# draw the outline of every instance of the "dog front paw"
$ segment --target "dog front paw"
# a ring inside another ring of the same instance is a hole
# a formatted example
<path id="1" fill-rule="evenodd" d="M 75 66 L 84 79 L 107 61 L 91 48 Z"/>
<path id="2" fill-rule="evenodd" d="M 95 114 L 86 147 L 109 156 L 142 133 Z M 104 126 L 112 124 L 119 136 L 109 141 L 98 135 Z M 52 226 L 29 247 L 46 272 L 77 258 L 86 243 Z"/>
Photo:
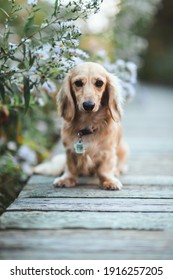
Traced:
<path id="1" fill-rule="evenodd" d="M 55 179 L 53 183 L 53 186 L 56 187 L 75 187 L 76 185 L 76 179 L 71 177 L 65 177 L 67 178 L 59 177 Z"/>
<path id="2" fill-rule="evenodd" d="M 118 179 L 114 178 L 115 179 L 104 179 L 106 180 L 102 181 L 101 186 L 102 189 L 109 190 L 120 190 L 122 188 L 122 184 Z"/>

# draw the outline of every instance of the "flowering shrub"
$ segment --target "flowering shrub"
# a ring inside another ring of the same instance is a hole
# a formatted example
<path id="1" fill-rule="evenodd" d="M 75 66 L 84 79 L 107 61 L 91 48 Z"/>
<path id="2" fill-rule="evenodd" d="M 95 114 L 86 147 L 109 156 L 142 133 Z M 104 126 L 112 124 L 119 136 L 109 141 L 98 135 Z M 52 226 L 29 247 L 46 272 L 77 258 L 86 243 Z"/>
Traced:
<path id="1" fill-rule="evenodd" d="M 105 51 L 103 49 L 101 52 L 100 50 L 97 54 L 98 59 L 101 60 L 101 61 L 103 65 L 109 72 L 114 74 L 115 75 L 119 78 L 119 82 L 121 86 L 121 94 L 123 95 L 123 99 L 126 101 L 132 100 L 135 95 L 136 91 L 135 90 L 135 85 L 137 81 L 137 68 L 136 64 L 130 61 L 125 61 L 121 59 L 117 59 L 114 63 L 110 62 L 110 60 L 107 56 Z"/>
<path id="2" fill-rule="evenodd" d="M 26 179 L 32 172 L 32 165 L 47 157 L 49 149 L 58 138 L 58 133 L 57 124 L 54 123 L 55 118 L 53 108 L 54 102 L 53 97 L 57 91 L 58 83 L 61 82 L 66 72 L 80 62 L 88 58 L 88 54 L 78 47 L 81 33 L 80 28 L 75 24 L 78 18 L 87 18 L 89 14 L 98 12 L 102 0 L 92 0 L 66 1 L 64 5 L 62 0 L 55 0 L 52 7 L 43 1 L 31 0 L 12 0 L 4 1 L 0 0 L 0 198 L 2 194 L 9 197 L 8 189 L 10 189 L 10 200 L 13 193 L 17 187 L 16 179 L 22 178 Z M 2 203 L 0 199 L 0 208 Z"/>
<path id="3" fill-rule="evenodd" d="M 104 66 L 107 71 L 113 74 L 118 77 L 119 81 L 119 83 L 121 86 L 121 93 L 123 96 L 124 101 L 131 101 L 134 97 L 136 92 L 135 89 L 135 85 L 137 81 L 137 68 L 136 64 L 130 61 L 127 61 L 120 59 L 115 60 L 117 61 L 111 62 L 105 50 L 101 50 L 95 53 L 95 59 Z"/>
<path id="4" fill-rule="evenodd" d="M 75 25 L 75 21 L 79 18 L 87 18 L 90 13 L 96 13 L 99 9 L 100 4 L 103 0 L 83 1 L 70 1 L 64 6 L 61 0 L 56 0 L 50 14 L 47 18 L 43 17 L 40 23 L 37 23 L 37 17 L 41 10 L 37 0 L 27 0 L 27 4 L 17 4 L 18 1 L 13 0 L 9 0 L 7 11 L 1 8 L 0 12 L 4 17 L 4 27 L 1 32 L 0 37 L 1 52 L 0 55 L 0 96 L 2 103 L 15 108 L 23 105 L 27 111 L 29 104 L 38 103 L 43 106 L 44 102 L 41 93 L 41 89 L 45 90 L 49 93 L 56 92 L 56 86 L 53 82 L 61 81 L 64 75 L 69 69 L 89 56 L 84 52 L 78 48 L 79 42 L 78 38 L 81 34 L 79 27 Z M 22 34 L 16 34 L 13 27 L 16 21 L 21 16 L 26 18 L 22 24 L 23 28 L 20 32 Z"/>

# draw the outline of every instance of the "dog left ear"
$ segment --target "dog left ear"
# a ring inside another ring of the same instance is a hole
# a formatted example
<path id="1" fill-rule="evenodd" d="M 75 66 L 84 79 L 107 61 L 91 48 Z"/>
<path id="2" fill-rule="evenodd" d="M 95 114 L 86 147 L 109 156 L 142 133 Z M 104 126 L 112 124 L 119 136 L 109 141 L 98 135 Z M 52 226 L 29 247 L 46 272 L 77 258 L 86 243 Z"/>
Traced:
<path id="1" fill-rule="evenodd" d="M 62 87 L 60 90 L 57 96 L 57 101 L 58 111 L 59 115 L 63 117 L 66 121 L 70 122 L 74 119 L 75 113 L 75 103 L 73 93 L 71 87 L 71 78 L 69 74 L 65 77 Z"/>
<path id="2" fill-rule="evenodd" d="M 112 119 L 117 122 L 120 121 L 122 114 L 122 107 L 123 99 L 121 95 L 121 88 L 119 82 L 117 78 L 111 74 L 109 74 L 107 78 L 106 92 L 107 100 L 108 100 L 107 103 Z"/>

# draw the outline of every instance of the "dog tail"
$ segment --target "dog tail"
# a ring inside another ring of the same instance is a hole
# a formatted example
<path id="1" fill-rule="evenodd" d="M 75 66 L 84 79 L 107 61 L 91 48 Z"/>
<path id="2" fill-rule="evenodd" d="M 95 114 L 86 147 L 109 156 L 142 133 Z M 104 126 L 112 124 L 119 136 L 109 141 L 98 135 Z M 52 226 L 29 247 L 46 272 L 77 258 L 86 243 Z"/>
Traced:
<path id="1" fill-rule="evenodd" d="M 66 155 L 64 154 L 59 154 L 55 156 L 49 161 L 45 162 L 38 165 L 33 168 L 33 173 L 36 174 L 40 174 L 52 176 L 57 176 L 61 175 L 64 171 L 65 169 L 66 159 Z"/>

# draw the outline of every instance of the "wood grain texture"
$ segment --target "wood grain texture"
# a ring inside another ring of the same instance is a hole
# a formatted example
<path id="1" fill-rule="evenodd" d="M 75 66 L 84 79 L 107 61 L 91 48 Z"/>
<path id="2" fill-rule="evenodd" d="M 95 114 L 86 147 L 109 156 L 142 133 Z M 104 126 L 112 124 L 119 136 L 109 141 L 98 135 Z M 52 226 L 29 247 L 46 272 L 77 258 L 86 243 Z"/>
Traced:
<path id="1" fill-rule="evenodd" d="M 146 176 L 140 175 L 136 176 L 135 174 L 128 172 L 128 174 L 123 176 L 120 176 L 120 179 L 124 185 L 149 185 L 160 186 L 164 186 L 168 185 L 173 186 L 173 175 L 169 176 L 165 176 L 156 175 L 158 176 L 144 175 Z M 49 176 L 44 176 L 34 175 L 36 176 L 32 176 L 28 183 L 28 185 L 30 185 L 35 184 L 33 185 L 42 184 L 48 184 L 51 186 L 52 186 L 54 179 L 53 177 Z M 79 177 L 79 184 L 82 185 L 98 185 L 99 182 L 97 177 Z"/>
<path id="2" fill-rule="evenodd" d="M 13 204 L 9 206 L 8 211 L 22 211 L 20 210 L 27 211 L 72 211 L 72 212 L 76 211 L 99 212 L 173 212 L 173 199 L 129 199 L 125 199 L 118 198 L 120 199 L 99 198 L 95 199 L 89 198 L 40 198 L 18 198 Z"/>
<path id="3" fill-rule="evenodd" d="M 20 192 L 19 198 L 34 198 L 39 197 L 37 198 L 55 197 L 59 198 L 64 197 L 78 197 L 85 198 L 89 197 L 94 198 L 105 198 L 103 197 L 112 198 L 169 198 L 173 198 L 173 177 L 148 177 L 142 178 L 132 177 L 128 177 L 124 177 L 123 181 L 127 183 L 128 181 L 128 185 L 124 185 L 123 189 L 119 192 L 120 191 L 111 191 L 101 190 L 97 184 L 99 180 L 88 178 L 80 178 L 79 186 L 72 188 L 54 188 L 52 185 L 53 178 L 49 178 L 49 182 L 48 180 L 46 184 L 39 183 L 37 179 L 35 185 L 34 183 L 30 184 L 30 182 L 26 185 L 21 193 Z M 36 176 L 32 177 L 33 181 L 34 179 Z M 139 185 L 134 184 L 138 183 Z"/>
<path id="4" fill-rule="evenodd" d="M 12 212 L 9 211 L 4 214 L 0 222 L 0 228 L 4 229 L 65 229 L 71 228 L 72 229 L 114 229 L 118 230 L 122 229 L 127 230 L 131 229 L 140 230 L 173 230 L 173 213 L 158 213 L 124 212 L 126 213 L 120 212 L 115 213 L 113 212 L 41 212 L 37 211 L 31 212 L 26 211 Z"/>
<path id="5" fill-rule="evenodd" d="M 12 230 L 4 231 L 0 231 L 0 245 L 1 249 L 0 254 L 0 259 L 80 259 L 147 259 L 173 259 L 173 232 L 141 231 L 131 231 L 99 230 L 77 230 L 31 230 L 27 231 L 21 230 L 16 231 Z"/>

